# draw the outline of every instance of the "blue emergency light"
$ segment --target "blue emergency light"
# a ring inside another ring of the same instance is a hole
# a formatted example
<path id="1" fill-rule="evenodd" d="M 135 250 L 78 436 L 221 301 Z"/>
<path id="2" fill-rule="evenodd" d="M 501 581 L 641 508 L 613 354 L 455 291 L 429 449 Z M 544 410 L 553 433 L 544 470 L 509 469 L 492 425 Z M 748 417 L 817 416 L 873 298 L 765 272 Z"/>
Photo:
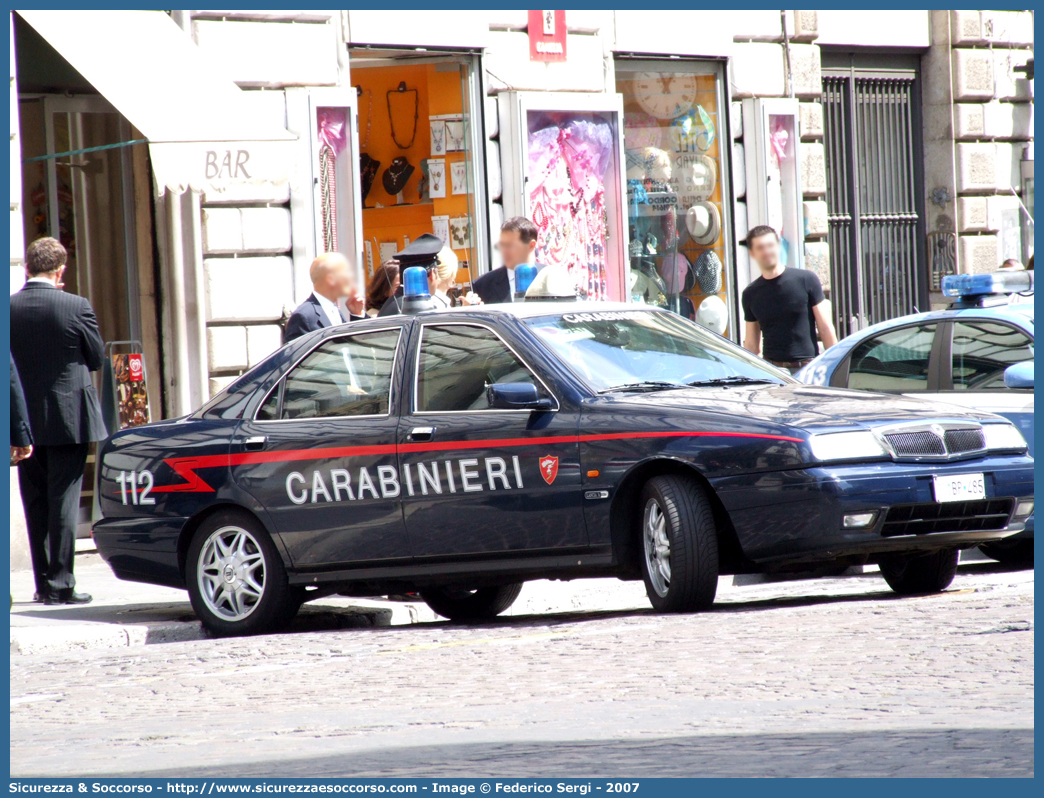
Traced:
<path id="1" fill-rule="evenodd" d="M 433 308 L 433 303 L 430 295 L 427 270 L 423 267 L 415 266 L 403 270 L 403 300 L 402 313 L 407 315 L 414 314 Z"/>
<path id="2" fill-rule="evenodd" d="M 535 266 L 529 263 L 525 263 L 515 267 L 515 299 L 524 298 L 527 291 L 533 282 L 537 274 L 537 270 Z"/>
<path id="3" fill-rule="evenodd" d="M 1026 293 L 1033 290 L 1033 272 L 1011 270 L 991 273 L 950 275 L 945 276 L 942 281 L 942 294 L 951 297 L 972 297 L 999 294 Z"/>

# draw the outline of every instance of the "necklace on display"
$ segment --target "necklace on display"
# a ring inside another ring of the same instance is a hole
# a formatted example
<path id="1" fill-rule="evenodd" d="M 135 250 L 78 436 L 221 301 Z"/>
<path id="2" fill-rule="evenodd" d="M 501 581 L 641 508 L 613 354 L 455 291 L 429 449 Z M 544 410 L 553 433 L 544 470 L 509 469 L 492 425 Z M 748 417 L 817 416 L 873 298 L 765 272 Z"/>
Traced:
<path id="1" fill-rule="evenodd" d="M 386 96 L 391 134 L 394 143 L 401 149 L 409 149 L 414 144 L 417 132 L 419 116 L 419 95 L 417 89 L 407 89 L 405 81 L 401 81 L 397 89 L 388 91 Z M 413 128 L 411 136 L 407 144 L 400 143 L 396 133 L 392 110 L 392 103 L 391 99 L 393 94 L 407 94 L 412 93 L 414 102 L 413 117 Z"/>
<path id="2" fill-rule="evenodd" d="M 440 127 L 434 125 L 431 130 L 433 139 L 433 152 L 437 153 L 441 153 L 445 152 L 444 143 L 446 129 L 444 125 Z"/>
<path id="3" fill-rule="evenodd" d="M 372 127 L 373 116 L 372 101 L 372 92 L 368 90 L 364 91 L 361 85 L 356 85 L 357 96 L 361 98 L 363 94 L 367 95 L 368 100 L 367 117 L 365 135 L 360 142 L 359 146 L 361 151 L 365 151 L 369 143 Z"/>

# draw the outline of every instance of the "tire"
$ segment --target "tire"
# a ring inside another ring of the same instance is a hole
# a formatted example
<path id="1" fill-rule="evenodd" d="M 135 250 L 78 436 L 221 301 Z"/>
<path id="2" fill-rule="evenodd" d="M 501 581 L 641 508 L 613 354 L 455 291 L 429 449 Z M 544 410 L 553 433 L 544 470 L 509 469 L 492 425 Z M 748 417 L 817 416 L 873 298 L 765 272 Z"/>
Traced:
<path id="1" fill-rule="evenodd" d="M 1029 568 L 1034 566 L 1034 548 L 1032 539 L 1012 542 L 1002 542 L 990 544 L 983 544 L 978 547 L 982 553 L 1006 566 L 1017 568 Z"/>
<path id="2" fill-rule="evenodd" d="M 303 598 L 290 587 L 282 560 L 270 536 L 261 524 L 249 514 L 235 510 L 220 510 L 204 520 L 192 540 L 186 563 L 186 581 L 193 609 L 205 627 L 213 634 L 219 636 L 250 635 L 274 631 L 285 627 L 296 614 Z"/>
<path id="3" fill-rule="evenodd" d="M 660 612 L 685 613 L 707 609 L 714 603 L 719 569 L 717 533 L 710 502 L 703 489 L 692 480 L 676 476 L 665 475 L 650 479 L 642 489 L 638 533 L 640 537 L 639 554 L 647 594 L 654 609 Z"/>
<path id="4" fill-rule="evenodd" d="M 511 606 L 517 598 L 522 588 L 522 582 L 507 585 L 481 588 L 473 590 L 450 588 L 431 588 L 420 591 L 420 596 L 435 613 L 453 621 L 465 621 L 486 620 L 494 618 Z"/>
<path id="5" fill-rule="evenodd" d="M 946 549 L 938 552 L 916 555 L 890 555 L 883 559 L 879 564 L 882 575 L 892 590 L 901 595 L 909 595 L 935 593 L 941 592 L 951 584 L 956 573 L 959 557 L 959 549 Z"/>

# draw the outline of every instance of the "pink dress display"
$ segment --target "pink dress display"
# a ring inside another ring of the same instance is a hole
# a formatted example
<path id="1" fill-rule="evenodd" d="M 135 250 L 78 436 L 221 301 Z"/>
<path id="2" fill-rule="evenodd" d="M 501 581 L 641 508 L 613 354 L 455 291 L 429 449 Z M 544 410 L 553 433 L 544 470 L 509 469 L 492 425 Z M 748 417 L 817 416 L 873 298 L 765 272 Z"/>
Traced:
<path id="1" fill-rule="evenodd" d="M 579 292 L 591 300 L 608 299 L 607 274 L 607 221 L 604 178 L 613 158 L 613 136 L 611 126 L 595 114 L 585 118 L 572 115 L 550 115 L 541 119 L 545 124 L 530 132 L 528 171 L 530 214 L 539 231 L 537 260 L 550 266 L 564 266 L 574 277 Z"/>

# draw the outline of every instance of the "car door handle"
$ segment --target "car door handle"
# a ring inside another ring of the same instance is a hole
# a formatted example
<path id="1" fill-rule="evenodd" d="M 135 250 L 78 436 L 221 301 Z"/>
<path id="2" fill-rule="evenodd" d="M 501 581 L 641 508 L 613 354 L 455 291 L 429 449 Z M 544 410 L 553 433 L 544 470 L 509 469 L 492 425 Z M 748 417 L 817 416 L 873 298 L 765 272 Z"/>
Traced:
<path id="1" fill-rule="evenodd" d="M 435 431 L 435 427 L 414 427 L 407 436 L 409 441 L 414 442 L 433 441 Z"/>
<path id="2" fill-rule="evenodd" d="M 264 449 L 267 442 L 267 436 L 254 436 L 245 439 L 243 444 L 246 451 L 259 451 Z"/>

